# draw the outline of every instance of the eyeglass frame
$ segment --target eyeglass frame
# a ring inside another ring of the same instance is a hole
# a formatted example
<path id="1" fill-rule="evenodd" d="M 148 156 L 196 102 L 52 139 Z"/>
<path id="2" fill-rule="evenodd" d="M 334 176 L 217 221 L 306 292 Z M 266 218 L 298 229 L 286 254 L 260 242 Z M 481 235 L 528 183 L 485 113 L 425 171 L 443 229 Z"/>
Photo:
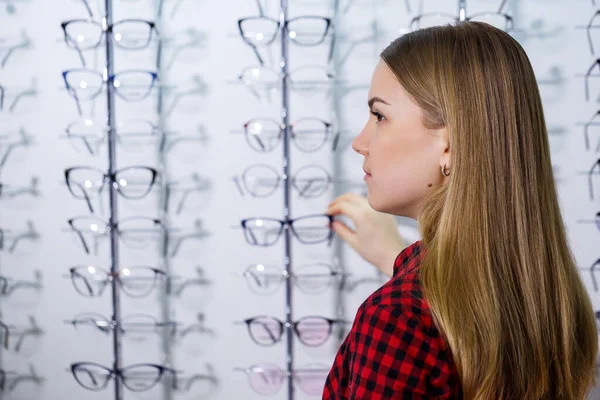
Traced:
<path id="1" fill-rule="evenodd" d="M 330 246 L 334 237 L 334 232 L 331 226 L 335 216 L 324 214 L 311 214 L 313 215 L 308 215 L 291 219 L 283 220 L 267 217 L 255 217 L 243 219 L 241 222 L 241 226 L 244 230 L 246 240 L 249 244 L 260 247 L 269 247 L 275 245 L 281 236 L 284 230 L 289 226 L 292 233 L 302 244 L 315 244 L 324 242 L 328 242 Z M 325 240 L 321 240 L 314 242 L 308 242 L 300 238 L 297 232 L 293 227 L 293 223 L 299 220 L 307 219 L 316 217 L 326 217 L 329 221 L 329 235 Z M 280 223 L 280 228 L 278 232 L 277 237 L 272 243 L 263 245 L 250 242 L 247 232 L 251 230 L 246 226 L 248 222 L 256 220 L 264 220 L 276 222 Z"/>
<path id="2" fill-rule="evenodd" d="M 239 367 L 234 368 L 234 371 L 244 372 L 248 377 L 250 386 L 254 392 L 261 395 L 266 395 L 263 393 L 261 393 L 254 388 L 250 380 L 251 378 L 251 374 L 259 373 L 254 370 L 258 368 L 265 370 L 265 367 L 270 367 L 274 370 L 280 373 L 282 378 L 285 378 L 289 376 L 293 378 L 297 376 L 299 372 L 323 372 L 325 376 L 325 380 L 329 369 L 324 366 L 321 368 L 306 368 L 311 365 L 307 365 L 299 368 L 295 368 L 290 372 L 284 370 L 280 367 L 274 364 L 266 363 L 260 363 L 258 364 L 254 364 L 247 368 Z M 302 381 L 296 378 L 298 385 L 302 391 L 308 395 L 311 395 L 303 388 Z M 276 392 L 270 393 L 273 394 L 278 393 L 281 389 L 281 383 L 278 387 Z"/>
<path id="3" fill-rule="evenodd" d="M 114 27 L 124 23 L 134 22 L 146 24 L 149 28 L 149 32 L 148 41 L 142 46 L 133 48 L 123 46 L 116 40 L 115 45 L 121 49 L 134 50 L 140 50 L 146 48 L 152 40 L 154 31 L 158 36 L 159 34 L 155 22 L 143 19 L 127 18 L 113 23 L 106 26 L 102 23 L 92 19 L 73 19 L 61 22 L 61 27 L 64 34 L 64 40 L 68 46 L 80 51 L 98 48 L 102 41 L 102 34 L 109 32 L 112 38 Z M 100 27 L 101 31 L 101 36 L 93 46 L 89 47 L 81 48 L 69 40 L 69 36 L 67 32 L 67 26 L 75 22 L 92 24 Z"/>
<path id="4" fill-rule="evenodd" d="M 149 96 L 157 81 L 159 81 L 158 73 L 153 71 L 134 69 L 123 70 L 108 76 L 93 69 L 84 67 L 82 68 L 75 68 L 62 71 L 62 76 L 67 92 L 76 100 L 76 104 L 79 115 L 83 115 L 80 102 L 82 102 L 77 95 L 76 91 L 69 83 L 67 77 L 69 73 L 76 72 L 84 72 L 96 75 L 96 76 L 100 75 L 102 80 L 102 86 L 91 96 L 83 100 L 93 100 L 100 95 L 104 86 L 110 84 L 117 90 L 114 91 L 116 95 L 126 101 L 133 102 L 137 102 L 145 100 Z M 138 99 L 137 98 L 133 100 L 121 94 L 117 87 L 114 86 L 114 79 L 120 75 L 126 73 L 143 73 L 149 75 L 151 78 L 151 82 L 148 88 L 148 92 L 142 97 Z"/>
<path id="5" fill-rule="evenodd" d="M 475 18 L 487 15 L 497 15 L 501 16 L 505 19 L 507 27 L 504 32 L 511 32 L 514 28 L 514 22 L 513 18 L 509 14 L 498 11 L 491 11 L 489 12 L 483 12 L 474 14 L 467 17 L 464 19 L 467 21 L 473 20 Z M 447 17 L 457 22 L 461 22 L 460 17 L 455 14 L 434 12 L 433 12 L 419 14 L 412 18 L 409 24 L 409 29 L 414 31 L 413 25 L 416 21 L 418 24 L 422 17 L 435 16 L 442 16 Z M 415 29 L 423 29 L 418 27 Z"/>
<path id="6" fill-rule="evenodd" d="M 134 216 L 130 217 L 124 218 L 118 221 L 112 227 L 110 221 L 101 220 L 107 230 L 105 234 L 97 236 L 103 236 L 109 233 L 111 229 L 115 228 L 120 235 L 119 229 L 119 225 L 124 221 L 135 220 L 133 219 L 152 221 L 155 226 L 159 226 L 162 230 L 165 235 L 165 246 L 164 253 L 166 256 L 168 241 L 168 231 L 166 227 L 163 222 L 159 219 L 143 216 Z M 79 217 L 74 217 L 67 220 L 69 226 L 71 230 L 77 233 L 80 239 L 85 250 L 86 254 L 91 254 L 89 247 L 83 237 L 83 233 L 79 230 L 75 228 L 73 224 L 76 220 L 84 218 L 87 219 L 92 217 L 86 216 L 77 216 Z"/>
<path id="7" fill-rule="evenodd" d="M 150 127 L 152 132 L 148 137 L 155 137 L 159 138 L 160 143 L 158 147 L 161 152 L 163 151 L 166 143 L 167 136 L 170 132 L 162 130 L 157 124 L 148 119 L 138 118 L 130 118 L 116 122 L 117 126 L 113 128 L 104 124 L 98 128 L 105 135 L 97 140 L 100 142 L 104 141 L 108 135 L 112 130 L 116 131 L 117 144 L 122 140 L 122 136 L 129 136 L 127 135 L 121 135 L 118 131 L 121 125 L 128 122 L 141 122 L 145 123 Z M 88 137 L 84 135 L 80 135 L 71 133 L 70 129 L 77 124 L 81 122 L 81 120 L 76 120 L 70 122 L 65 129 L 66 138 L 69 140 L 74 140 L 79 139 L 83 141 L 87 150 L 90 155 L 96 155 L 96 151 L 93 150 L 88 140 Z M 84 121 L 89 121 L 92 125 L 97 123 L 95 121 L 85 118 Z"/>
<path id="8" fill-rule="evenodd" d="M 151 191 L 159 176 L 158 171 L 154 168 L 146 166 L 136 165 L 132 166 L 121 168 L 113 172 L 112 174 L 103 172 L 102 170 L 89 166 L 78 166 L 70 167 L 64 170 L 64 175 L 66 183 L 70 192 L 75 199 L 85 199 L 89 210 L 93 215 L 94 209 L 91 203 L 91 197 L 87 196 L 87 190 L 83 189 L 84 195 L 83 197 L 75 193 L 71 185 L 70 175 L 75 171 L 87 170 L 99 173 L 102 177 L 102 184 L 97 192 L 100 194 L 104 188 L 106 183 L 115 187 L 117 192 L 124 198 L 132 200 L 137 200 L 145 198 Z M 148 188 L 142 195 L 132 197 L 124 194 L 116 178 L 118 174 L 131 169 L 142 169 L 150 172 L 151 176 Z"/>
<path id="9" fill-rule="evenodd" d="M 318 347 L 323 345 L 332 335 L 334 324 L 341 324 L 346 322 L 341 320 L 328 318 L 323 316 L 309 315 L 310 316 L 305 316 L 291 323 L 291 328 L 301 343 L 308 347 Z M 262 347 L 270 347 L 275 345 L 281 341 L 285 333 L 285 329 L 287 326 L 287 322 L 282 321 L 278 318 L 266 315 L 261 315 L 243 320 L 241 323 L 246 325 L 248 330 L 249 335 L 256 344 Z M 297 326 L 308 319 L 318 319 L 327 323 L 328 325 L 328 331 L 325 340 L 321 343 L 314 345 L 309 344 L 304 341 Z M 254 336 L 252 332 L 251 325 L 252 323 L 261 318 L 269 319 L 271 321 L 278 324 L 279 328 L 279 337 L 271 343 L 267 344 L 260 343 Z"/>
<path id="10" fill-rule="evenodd" d="M 66 44 L 77 51 L 81 62 L 84 67 L 86 66 L 85 58 L 83 56 L 82 52 L 86 50 L 94 49 L 99 47 L 102 41 L 103 36 L 106 32 L 110 33 L 111 40 L 113 37 L 113 29 L 115 25 L 117 25 L 128 22 L 139 22 L 147 24 L 149 27 L 149 32 L 148 41 L 143 46 L 134 48 L 130 47 L 121 46 L 118 41 L 114 41 L 116 46 L 122 49 L 136 51 L 148 48 L 153 37 L 153 32 L 155 32 L 157 37 L 161 35 L 156 27 L 155 22 L 143 19 L 127 18 L 113 23 L 107 26 L 103 23 L 90 19 L 74 19 L 61 22 L 61 27 L 64 33 L 64 39 Z M 67 25 L 76 22 L 85 22 L 100 26 L 100 37 L 95 45 L 91 47 L 81 48 L 75 45 L 69 41 L 67 30 Z M 157 67 L 159 66 L 162 50 L 161 42 L 159 40 L 159 44 L 157 54 Z"/>
<path id="11" fill-rule="evenodd" d="M 317 117 L 305 117 L 296 120 L 288 125 L 290 137 L 298 150 L 304 153 L 314 153 L 321 149 L 327 141 L 330 135 L 333 124 Z M 319 146 L 312 150 L 307 150 L 300 147 L 296 142 L 297 135 L 294 131 L 294 127 L 301 121 L 317 121 L 325 126 L 325 133 L 323 141 Z M 261 151 L 256 149 L 252 144 L 250 140 L 250 133 L 248 133 L 248 126 L 254 122 L 259 121 L 266 121 L 271 122 L 275 125 L 277 125 L 280 130 L 277 137 L 278 143 L 282 140 L 286 127 L 285 125 L 272 118 L 264 117 L 260 118 L 254 118 L 249 120 L 243 124 L 245 138 L 249 146 L 254 150 L 260 153 L 266 153 L 274 151 L 275 147 L 269 150 Z M 339 132 L 334 135 L 334 145 L 331 151 L 334 151 L 337 144 L 336 138 L 341 134 Z"/>
<path id="12" fill-rule="evenodd" d="M 104 390 L 112 378 L 113 379 L 120 378 L 123 385 L 133 392 L 144 392 L 150 390 L 160 382 L 166 372 L 172 373 L 176 376 L 177 371 L 171 368 L 162 365 L 146 363 L 133 364 L 116 370 L 116 371 L 100 364 L 92 362 L 77 362 L 70 365 L 70 371 L 73 375 L 76 381 L 84 388 L 91 391 L 99 391 Z M 157 369 L 159 373 L 154 382 L 149 386 L 141 390 L 137 389 L 134 389 L 127 384 L 123 371 L 141 366 L 146 367 L 153 367 Z M 82 366 L 93 366 L 108 372 L 108 376 L 103 385 L 93 389 L 86 386 L 79 380 L 75 371 Z"/>
<path id="13" fill-rule="evenodd" d="M 140 323 L 130 322 L 128 324 L 153 327 L 157 329 L 165 327 L 169 327 L 171 331 L 169 335 L 174 336 L 176 332 L 177 327 L 180 323 L 173 321 L 160 322 L 150 315 L 148 314 L 132 314 L 121 318 L 121 320 L 117 321 L 107 318 L 100 314 L 92 312 L 87 313 L 81 313 L 77 315 L 76 314 L 72 320 L 65 320 L 65 323 L 71 325 L 77 330 L 77 326 L 87 322 L 98 329 L 102 333 L 109 333 L 118 328 L 123 335 L 127 335 L 128 329 L 123 327 L 126 323 L 126 321 L 134 318 L 135 317 L 145 317 L 154 320 L 154 323 Z M 101 326 L 97 323 L 101 321 L 106 322 L 106 326 Z M 95 320 L 91 321 L 92 317 Z"/>
<path id="14" fill-rule="evenodd" d="M 266 164 L 257 163 L 248 166 L 240 176 L 234 176 L 233 179 L 241 196 L 244 196 L 243 188 L 252 196 L 256 198 L 265 198 L 271 196 L 279 187 L 282 181 L 282 174 L 278 172 L 272 167 Z M 296 170 L 290 178 L 291 184 L 298 192 L 300 197 L 305 198 L 315 198 L 324 194 L 327 189 L 334 183 L 332 176 L 322 167 L 316 164 L 308 164 Z M 296 185 L 296 178 L 299 172 L 309 168 L 316 168 L 321 170 L 326 180 L 324 191 L 314 196 L 306 196 L 302 190 Z M 273 189 L 268 194 L 262 195 L 258 195 L 248 188 L 246 174 L 251 168 L 255 168 L 258 167 L 269 169 L 269 173 L 274 173 L 276 177 L 276 182 L 273 186 Z M 242 186 L 240 183 L 241 180 Z"/>
<path id="15" fill-rule="evenodd" d="M 80 265 L 78 266 L 69 267 L 69 276 L 74 287 L 77 292 L 84 297 L 89 298 L 96 298 L 102 296 L 106 288 L 113 280 L 123 287 L 124 285 L 121 279 L 121 271 L 126 269 L 130 270 L 135 269 L 137 270 L 142 269 L 153 272 L 153 282 L 149 290 L 145 293 L 141 295 L 133 295 L 123 288 L 122 292 L 131 298 L 143 298 L 149 295 L 155 289 L 159 279 L 164 279 L 169 289 L 171 277 L 163 270 L 158 268 L 140 265 L 126 267 L 120 268 L 117 272 L 113 273 L 104 269 L 94 266 L 93 267 L 101 271 L 106 278 L 102 281 L 102 285 L 97 295 L 90 295 L 81 292 L 75 282 L 77 270 L 82 269 L 89 268 L 89 265 Z M 87 287 L 87 280 L 84 276 L 79 276 L 85 281 Z M 90 292 L 94 292 L 91 289 Z"/>
<path id="16" fill-rule="evenodd" d="M 235 83 L 239 83 L 248 88 L 256 98 L 260 100 L 261 96 L 256 89 L 257 85 L 254 83 L 247 83 L 244 79 L 245 73 L 254 69 L 258 69 L 271 72 L 276 75 L 278 75 L 276 81 L 274 81 L 268 86 L 274 89 L 278 88 L 281 78 L 279 73 L 264 65 L 251 65 L 243 68 L 237 77 Z M 307 65 L 296 69 L 287 73 L 286 78 L 290 84 L 290 88 L 293 90 L 300 91 L 297 87 L 297 83 L 301 83 L 306 81 L 295 81 L 291 78 L 296 72 L 310 68 L 313 68 L 325 69 L 325 74 L 328 81 L 327 84 L 330 85 L 335 82 L 335 75 L 327 71 L 327 69 L 319 66 Z"/>
<path id="17" fill-rule="evenodd" d="M 278 290 L 282 282 L 286 279 L 292 279 L 292 282 L 302 291 L 307 294 L 298 283 L 299 279 L 302 278 L 309 279 L 308 276 L 304 276 L 301 274 L 293 273 L 288 273 L 284 268 L 271 265 L 265 265 L 265 267 L 273 268 L 279 270 L 279 276 L 281 276 L 281 280 L 278 280 L 278 287 L 272 292 L 263 292 L 259 293 L 253 290 L 256 293 L 260 295 L 268 295 L 273 293 Z M 327 274 L 322 274 L 323 277 L 330 276 L 334 279 L 339 276 L 341 280 L 350 275 L 335 267 L 327 263 L 320 262 L 316 263 L 298 265 L 294 270 L 299 270 L 304 267 L 320 265 L 326 268 L 330 272 Z M 250 268 L 263 264 L 249 264 L 242 274 L 252 291 L 251 285 L 249 282 L 251 273 Z M 316 275 L 311 275 L 309 276 L 313 277 Z M 313 292 L 317 294 L 321 292 Z"/>
<path id="18" fill-rule="evenodd" d="M 261 47 L 266 47 L 272 44 L 276 40 L 277 34 L 282 28 L 280 20 L 260 15 L 259 16 L 249 17 L 238 19 L 238 29 L 243 41 L 251 46 L 260 64 L 264 66 L 265 64 L 263 59 L 258 51 L 257 46 L 245 37 L 242 25 L 245 21 L 261 19 L 273 22 L 277 25 L 272 38 L 270 41 L 264 43 Z M 315 43 L 309 44 L 304 44 L 297 41 L 290 37 L 291 40 L 297 45 L 305 47 L 313 47 L 322 44 L 325 40 L 329 32 L 334 29 L 332 18 L 312 15 L 305 15 L 287 19 L 284 23 L 283 29 L 287 32 L 289 23 L 297 20 L 306 19 L 316 19 L 323 20 L 326 24 L 326 26 L 321 39 Z M 335 34 L 333 34 L 330 49 L 328 56 L 328 62 L 332 61 L 335 44 Z"/>

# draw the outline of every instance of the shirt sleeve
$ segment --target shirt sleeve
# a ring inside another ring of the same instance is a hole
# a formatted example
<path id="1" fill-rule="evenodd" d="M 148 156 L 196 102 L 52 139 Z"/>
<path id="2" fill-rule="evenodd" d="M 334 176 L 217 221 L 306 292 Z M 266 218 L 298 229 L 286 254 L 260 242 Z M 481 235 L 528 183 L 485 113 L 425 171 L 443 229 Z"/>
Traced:
<path id="1" fill-rule="evenodd" d="M 365 308 L 359 318 L 351 345 L 347 350 L 351 356 L 349 384 L 349 398 L 353 400 L 401 399 L 408 400 L 422 400 L 431 399 L 444 392 L 443 388 L 431 387 L 430 378 L 439 379 L 444 372 L 444 359 L 437 339 L 423 324 L 417 316 L 405 313 L 400 307 L 377 305 L 372 305 Z"/>

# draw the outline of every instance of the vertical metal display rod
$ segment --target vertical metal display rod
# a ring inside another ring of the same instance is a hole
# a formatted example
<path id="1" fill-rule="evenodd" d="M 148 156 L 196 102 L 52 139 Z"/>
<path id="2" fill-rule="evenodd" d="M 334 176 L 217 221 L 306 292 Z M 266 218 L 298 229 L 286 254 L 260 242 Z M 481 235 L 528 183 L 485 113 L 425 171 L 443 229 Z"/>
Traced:
<path id="1" fill-rule="evenodd" d="M 459 0 L 459 21 L 466 21 L 467 16 L 466 11 L 466 0 Z"/>
<path id="2" fill-rule="evenodd" d="M 158 161 L 161 171 L 160 189 L 161 197 L 161 205 L 159 213 L 159 218 L 165 226 L 170 226 L 168 204 L 169 197 L 168 188 L 169 177 L 168 172 L 168 158 L 164 150 L 166 142 L 165 133 L 167 129 L 167 121 L 163 111 L 164 99 L 164 94 L 162 82 L 166 78 L 166 74 L 162 67 L 163 65 L 162 54 L 162 36 L 158 35 L 158 44 L 156 66 L 159 78 L 161 83 L 157 88 L 158 97 L 156 108 L 158 119 L 158 125 L 161 137 L 158 147 L 157 155 Z M 167 284 L 167 288 L 161 297 L 161 307 L 160 314 L 164 322 L 170 320 L 171 300 L 169 295 L 172 287 L 172 281 L 168 279 Z M 162 348 L 164 355 L 164 360 L 167 365 L 171 365 L 173 362 L 172 341 L 173 337 L 165 330 L 161 336 Z M 161 260 L 163 269 L 168 277 L 172 276 L 171 272 L 172 267 L 166 246 L 168 242 L 166 236 L 163 236 L 161 242 Z M 156 10 L 156 20 L 155 22 L 159 32 L 165 32 L 166 19 L 162 14 L 162 10 L 163 0 L 155 0 Z M 163 385 L 163 400 L 168 400 L 173 399 L 173 393 L 175 389 L 172 385 Z M 162 235 L 169 235 L 166 231 Z"/>
<path id="3" fill-rule="evenodd" d="M 281 28 L 281 55 L 280 66 L 282 97 L 282 108 L 281 112 L 282 124 L 284 130 L 283 139 L 283 173 L 282 177 L 283 181 L 284 197 L 284 220 L 288 221 L 291 217 L 291 213 L 290 190 L 291 192 L 290 176 L 289 111 L 288 72 L 288 33 L 286 24 L 288 12 L 287 8 L 288 4 L 288 0 L 280 0 L 280 17 L 279 21 Z M 288 224 L 284 230 L 285 248 L 285 258 L 284 263 L 287 280 L 285 278 L 285 321 L 286 355 L 286 363 L 288 394 L 288 399 L 293 400 L 294 396 L 293 377 L 293 334 L 292 325 L 293 321 L 292 316 L 292 283 L 290 278 L 292 270 L 291 232 Z"/>
<path id="4" fill-rule="evenodd" d="M 335 121 L 335 125 L 341 130 L 341 124 L 343 109 L 341 101 L 342 96 L 338 85 L 333 85 L 332 90 L 333 95 L 331 105 L 334 111 Z M 346 303 L 344 297 L 341 286 L 338 286 L 335 298 L 335 310 L 337 318 L 341 320 L 347 319 Z M 344 254 L 342 241 L 338 240 L 334 242 L 334 265 L 341 270 L 343 275 L 346 271 L 345 254 Z M 333 26 L 336 28 L 333 34 L 337 34 L 342 24 L 342 12 L 340 9 L 340 0 L 333 1 Z M 332 159 L 333 176 L 341 176 L 343 171 L 342 160 L 337 151 L 334 151 Z M 334 75 L 339 79 L 343 79 L 343 66 L 337 51 L 334 51 L 332 59 L 334 70 Z M 334 199 L 343 194 L 343 192 L 338 185 L 333 185 Z M 339 328 L 338 333 L 338 338 L 340 345 L 345 337 L 345 331 Z M 374 11 L 377 3 L 373 2 L 372 6 Z"/>
<path id="5" fill-rule="evenodd" d="M 113 368 L 117 372 L 121 367 L 121 331 L 118 326 L 121 320 L 120 313 L 120 302 L 119 289 L 116 278 L 119 268 L 118 251 L 118 240 L 117 233 L 115 228 L 117 221 L 118 214 L 117 209 L 117 191 L 113 181 L 109 186 L 109 197 L 110 213 L 109 217 L 110 235 L 111 261 L 111 274 L 114 278 L 111 280 L 112 298 Z M 112 177 L 116 168 L 116 146 L 114 90 L 111 78 L 114 74 L 114 68 L 113 45 L 108 28 L 113 24 L 112 11 L 112 0 L 105 0 L 105 15 L 102 21 L 102 27 L 105 35 L 106 57 L 106 63 L 104 73 L 104 78 L 107 83 L 107 111 L 108 143 L 108 174 Z M 120 379 L 114 379 L 115 400 L 122 400 L 122 384 Z"/>

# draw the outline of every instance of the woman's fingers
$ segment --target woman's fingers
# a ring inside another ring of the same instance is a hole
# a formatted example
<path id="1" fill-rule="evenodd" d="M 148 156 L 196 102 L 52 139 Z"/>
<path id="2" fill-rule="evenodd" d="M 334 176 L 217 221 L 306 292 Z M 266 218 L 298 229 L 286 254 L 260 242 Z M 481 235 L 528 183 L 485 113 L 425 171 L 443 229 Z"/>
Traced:
<path id="1" fill-rule="evenodd" d="M 355 204 L 348 201 L 339 201 L 331 204 L 327 209 L 326 213 L 330 215 L 337 215 L 341 214 L 351 219 L 354 223 L 359 212 L 360 208 Z"/>
<path id="2" fill-rule="evenodd" d="M 332 227 L 336 234 L 346 242 L 355 249 L 357 240 L 356 237 L 356 232 L 349 227 L 341 221 L 333 221 Z"/>
<path id="3" fill-rule="evenodd" d="M 364 200 L 364 198 L 352 192 L 348 192 L 342 195 L 341 195 L 334 200 L 331 204 L 333 204 L 346 201 L 349 202 L 357 204 L 361 204 L 362 200 Z"/>

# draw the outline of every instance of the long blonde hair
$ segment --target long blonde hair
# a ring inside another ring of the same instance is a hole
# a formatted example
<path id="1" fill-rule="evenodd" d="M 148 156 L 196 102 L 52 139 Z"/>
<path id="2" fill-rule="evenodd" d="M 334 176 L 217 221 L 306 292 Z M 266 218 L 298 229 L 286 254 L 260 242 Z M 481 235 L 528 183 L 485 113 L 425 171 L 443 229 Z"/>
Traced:
<path id="1" fill-rule="evenodd" d="M 423 202 L 419 222 L 426 253 L 420 269 L 421 282 L 435 322 L 448 343 L 458 370 L 465 400 L 485 400 L 584 399 L 589 389 L 595 385 L 595 364 L 598 347 L 598 336 L 592 305 L 581 279 L 568 243 L 557 196 L 542 105 L 533 69 L 522 47 L 508 34 L 485 23 L 466 22 L 415 31 L 398 38 L 383 51 L 382 58 L 423 111 L 423 123 L 430 128 L 447 127 L 451 158 L 450 177 Z"/>

